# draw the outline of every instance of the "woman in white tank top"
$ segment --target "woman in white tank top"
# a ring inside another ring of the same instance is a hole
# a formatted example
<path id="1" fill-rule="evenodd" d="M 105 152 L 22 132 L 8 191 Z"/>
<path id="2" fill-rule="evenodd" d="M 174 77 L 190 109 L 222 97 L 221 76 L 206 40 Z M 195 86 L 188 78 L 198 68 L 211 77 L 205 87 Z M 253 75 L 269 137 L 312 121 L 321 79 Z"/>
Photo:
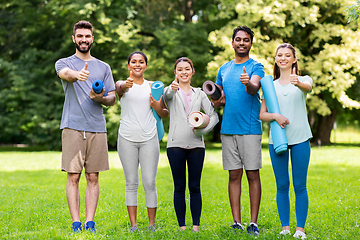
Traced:
<path id="1" fill-rule="evenodd" d="M 156 118 L 153 116 L 152 107 L 162 119 L 168 117 L 168 111 L 164 102 L 160 104 L 163 99 L 156 101 L 151 95 L 151 81 L 144 80 L 143 75 L 147 68 L 147 58 L 145 54 L 137 50 L 129 55 L 127 64 L 130 75 L 126 81 L 116 81 L 116 91 L 120 99 L 121 109 L 121 117 L 118 138 L 118 152 L 123 168 L 126 183 L 125 198 L 131 225 L 131 232 L 138 231 L 136 220 L 137 212 L 137 197 L 139 181 L 138 172 L 141 165 L 142 181 L 145 192 L 145 199 L 148 210 L 149 225 L 148 230 L 153 231 L 157 231 L 154 225 L 157 205 L 156 175 L 160 151 L 156 126 Z"/>

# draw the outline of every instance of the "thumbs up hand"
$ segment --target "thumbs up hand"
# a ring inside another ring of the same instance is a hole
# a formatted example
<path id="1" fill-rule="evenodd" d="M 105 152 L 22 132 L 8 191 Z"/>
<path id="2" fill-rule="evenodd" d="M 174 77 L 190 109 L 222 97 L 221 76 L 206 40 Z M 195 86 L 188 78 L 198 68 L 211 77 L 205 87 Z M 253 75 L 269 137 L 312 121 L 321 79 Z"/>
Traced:
<path id="1" fill-rule="evenodd" d="M 246 73 L 246 69 L 247 68 L 243 67 L 243 72 L 240 77 L 240 79 L 241 83 L 245 85 L 246 87 L 249 83 L 249 76 L 247 72 Z"/>
<path id="2" fill-rule="evenodd" d="M 179 84 L 177 78 L 177 76 L 175 76 L 175 78 L 171 85 L 172 90 L 176 92 L 179 88 Z"/>
<path id="3" fill-rule="evenodd" d="M 77 79 L 81 81 L 86 81 L 88 79 L 89 75 L 89 71 L 87 70 L 88 64 L 89 63 L 85 62 L 85 65 L 83 69 L 79 71 L 78 70 L 78 75 Z"/>
<path id="4" fill-rule="evenodd" d="M 126 90 L 124 91 L 128 91 L 129 88 L 132 88 L 134 81 L 133 77 L 132 79 L 133 72 L 131 71 L 130 70 L 130 75 L 127 79 L 125 85 Z"/>
<path id="5" fill-rule="evenodd" d="M 290 83 L 294 85 L 294 86 L 298 86 L 298 85 L 300 82 L 298 78 L 298 74 L 297 76 L 296 71 L 295 67 L 294 67 L 291 72 L 290 77 Z"/>

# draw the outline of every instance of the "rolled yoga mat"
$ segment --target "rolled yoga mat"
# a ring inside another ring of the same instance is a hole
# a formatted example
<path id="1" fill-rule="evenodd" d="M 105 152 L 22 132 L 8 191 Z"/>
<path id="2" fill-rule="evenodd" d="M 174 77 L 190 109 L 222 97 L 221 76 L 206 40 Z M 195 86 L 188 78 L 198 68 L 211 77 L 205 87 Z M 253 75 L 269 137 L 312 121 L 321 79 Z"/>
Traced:
<path id="1" fill-rule="evenodd" d="M 213 82 L 208 80 L 204 82 L 202 88 L 205 93 L 212 98 L 212 99 L 217 100 L 221 97 L 221 93 L 222 91 L 220 87 Z"/>
<path id="2" fill-rule="evenodd" d="M 209 123 L 209 116 L 201 112 L 197 111 L 190 113 L 189 117 L 189 121 L 192 126 L 196 128 L 206 128 Z"/>
<path id="3" fill-rule="evenodd" d="M 151 93 L 153 97 L 158 102 L 163 94 L 164 88 L 164 84 L 160 81 L 156 81 L 151 84 Z M 158 135 L 158 140 L 161 141 L 164 136 L 164 128 L 162 119 L 160 117 L 154 109 L 151 110 L 153 110 L 153 114 L 156 120 L 157 124 L 156 123 Z"/>
<path id="4" fill-rule="evenodd" d="M 92 87 L 94 91 L 94 92 L 98 94 L 102 92 L 104 87 L 104 84 L 102 80 L 97 79 L 97 80 L 94 81 L 92 85 Z M 104 96 L 107 96 L 107 91 L 105 87 L 105 91 Z"/>
<path id="5" fill-rule="evenodd" d="M 261 79 L 260 81 L 266 104 L 268 112 L 271 113 L 276 113 L 281 114 L 280 111 L 278 101 L 276 94 L 272 76 L 268 75 Z M 270 129 L 272 136 L 273 143 L 275 152 L 278 154 L 280 154 L 286 151 L 288 146 L 288 143 L 285 132 L 285 129 L 280 127 L 280 126 L 275 120 L 270 122 Z"/>

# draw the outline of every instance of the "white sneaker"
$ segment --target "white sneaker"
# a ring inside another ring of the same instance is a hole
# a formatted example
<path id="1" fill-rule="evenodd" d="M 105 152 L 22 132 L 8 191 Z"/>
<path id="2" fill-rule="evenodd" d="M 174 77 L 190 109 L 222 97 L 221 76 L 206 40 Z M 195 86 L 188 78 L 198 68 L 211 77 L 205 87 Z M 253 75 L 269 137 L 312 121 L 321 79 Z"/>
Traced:
<path id="1" fill-rule="evenodd" d="M 280 234 L 283 235 L 291 235 L 291 234 L 290 230 L 285 229 L 281 231 Z"/>
<path id="2" fill-rule="evenodd" d="M 295 238 L 306 239 L 306 234 L 304 232 L 297 230 L 293 236 Z"/>

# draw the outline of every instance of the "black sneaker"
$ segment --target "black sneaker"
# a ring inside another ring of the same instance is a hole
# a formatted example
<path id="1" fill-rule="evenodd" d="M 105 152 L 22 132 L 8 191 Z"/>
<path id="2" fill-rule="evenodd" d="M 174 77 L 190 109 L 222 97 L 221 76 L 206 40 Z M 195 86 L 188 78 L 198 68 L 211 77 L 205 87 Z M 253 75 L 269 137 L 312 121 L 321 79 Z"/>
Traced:
<path id="1" fill-rule="evenodd" d="M 253 236 L 257 237 L 259 236 L 259 230 L 257 224 L 253 223 L 250 223 L 248 227 L 247 228 L 247 234 L 251 235 L 255 235 Z"/>
<path id="2" fill-rule="evenodd" d="M 242 233 L 244 231 L 244 227 L 239 223 L 235 221 L 233 225 L 231 225 L 232 230 L 235 232 L 238 230 L 241 230 Z"/>

